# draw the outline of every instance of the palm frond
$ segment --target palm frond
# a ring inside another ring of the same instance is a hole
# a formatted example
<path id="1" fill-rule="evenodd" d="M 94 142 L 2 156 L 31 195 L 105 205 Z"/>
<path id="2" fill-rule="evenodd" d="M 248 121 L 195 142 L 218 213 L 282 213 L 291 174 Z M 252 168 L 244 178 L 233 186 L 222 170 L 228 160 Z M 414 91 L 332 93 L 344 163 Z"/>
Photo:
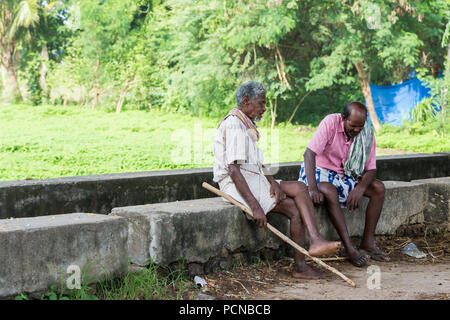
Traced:
<path id="1" fill-rule="evenodd" d="M 33 26 L 39 22 L 38 8 L 38 4 L 37 0 L 22 0 L 18 5 L 14 13 L 14 19 L 11 25 L 8 35 L 10 39 L 14 37 L 20 27 L 28 28 Z"/>

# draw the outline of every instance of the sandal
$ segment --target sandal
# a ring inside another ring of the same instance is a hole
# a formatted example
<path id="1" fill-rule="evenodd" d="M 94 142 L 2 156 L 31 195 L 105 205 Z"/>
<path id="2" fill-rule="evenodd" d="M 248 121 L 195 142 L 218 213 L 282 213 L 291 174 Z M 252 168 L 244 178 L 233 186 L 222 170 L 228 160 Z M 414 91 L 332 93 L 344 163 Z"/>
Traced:
<path id="1" fill-rule="evenodd" d="M 376 261 L 384 262 L 388 262 L 391 261 L 390 257 L 380 249 L 378 248 L 374 248 L 376 249 L 371 251 L 360 248 L 359 248 L 361 251 L 367 253 L 370 257 L 372 259 Z"/>
<path id="2" fill-rule="evenodd" d="M 368 262 L 371 256 L 369 254 L 362 252 L 361 251 L 359 255 L 357 258 L 353 258 L 353 259 L 349 257 L 347 258 L 353 265 L 357 267 L 361 267 L 365 266 Z"/>

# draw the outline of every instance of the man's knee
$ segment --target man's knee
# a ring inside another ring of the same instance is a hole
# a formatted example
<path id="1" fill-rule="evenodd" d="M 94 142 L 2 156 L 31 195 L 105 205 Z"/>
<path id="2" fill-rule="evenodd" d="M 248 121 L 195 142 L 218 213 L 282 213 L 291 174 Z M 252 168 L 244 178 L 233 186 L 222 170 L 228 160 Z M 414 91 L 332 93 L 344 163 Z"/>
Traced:
<path id="1" fill-rule="evenodd" d="M 286 198 L 280 202 L 280 204 L 276 206 L 273 210 L 280 213 L 284 214 L 285 216 L 291 220 L 299 218 L 299 212 L 297 207 L 293 199 L 288 197 Z"/>
<path id="2" fill-rule="evenodd" d="M 320 182 L 318 185 L 319 191 L 324 194 L 325 198 L 328 200 L 338 200 L 338 195 L 337 190 L 335 186 L 328 182 Z"/>
<path id="3" fill-rule="evenodd" d="M 374 196 L 381 197 L 379 198 L 384 198 L 386 189 L 384 184 L 382 181 L 378 180 L 374 180 L 371 185 L 373 192 Z"/>
<path id="4" fill-rule="evenodd" d="M 295 184 L 294 191 L 296 195 L 299 195 L 304 196 L 308 194 L 308 192 L 306 184 L 300 181 L 297 181 Z"/>

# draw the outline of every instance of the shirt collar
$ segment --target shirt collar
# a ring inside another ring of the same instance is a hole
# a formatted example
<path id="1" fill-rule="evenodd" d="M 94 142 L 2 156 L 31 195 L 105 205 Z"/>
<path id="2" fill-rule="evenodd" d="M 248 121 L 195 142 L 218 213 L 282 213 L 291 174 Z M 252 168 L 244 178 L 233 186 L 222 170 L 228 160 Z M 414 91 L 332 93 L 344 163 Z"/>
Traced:
<path id="1" fill-rule="evenodd" d="M 339 117 L 339 123 L 337 128 L 337 132 L 341 132 L 345 133 L 344 126 L 344 120 L 342 114 Z"/>

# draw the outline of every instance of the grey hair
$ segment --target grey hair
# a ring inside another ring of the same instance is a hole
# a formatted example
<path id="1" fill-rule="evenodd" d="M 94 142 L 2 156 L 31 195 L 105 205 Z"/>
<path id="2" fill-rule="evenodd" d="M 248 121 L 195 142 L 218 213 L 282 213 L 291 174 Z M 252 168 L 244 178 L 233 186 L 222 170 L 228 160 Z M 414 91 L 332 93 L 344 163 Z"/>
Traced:
<path id="1" fill-rule="evenodd" d="M 248 97 L 251 101 L 255 99 L 261 95 L 266 93 L 266 91 L 263 84 L 259 82 L 252 81 L 248 81 L 243 84 L 236 90 L 235 97 L 236 103 L 239 108 L 241 104 L 244 97 L 244 96 L 248 96 Z"/>

